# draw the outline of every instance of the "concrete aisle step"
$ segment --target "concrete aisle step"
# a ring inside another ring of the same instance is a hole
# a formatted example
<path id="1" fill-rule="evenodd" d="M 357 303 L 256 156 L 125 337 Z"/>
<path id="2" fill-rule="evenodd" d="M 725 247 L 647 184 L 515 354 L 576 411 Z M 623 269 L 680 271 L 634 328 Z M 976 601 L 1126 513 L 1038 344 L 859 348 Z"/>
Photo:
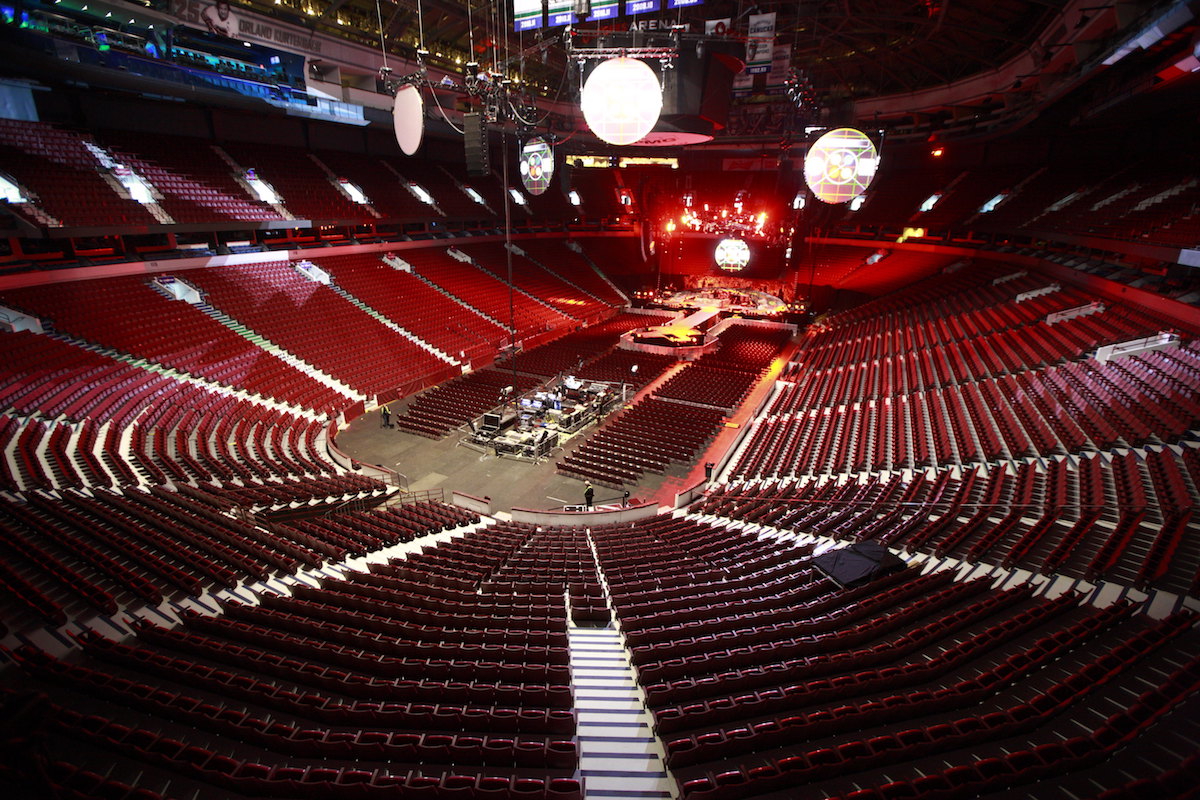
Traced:
<path id="1" fill-rule="evenodd" d="M 631 798 L 647 800 L 668 800 L 677 794 L 662 759 L 663 748 L 651 728 L 651 719 L 635 681 L 623 640 L 615 630 L 571 627 L 569 633 L 572 672 L 578 718 L 578 736 L 580 751 L 580 772 L 587 800 L 610 798 Z"/>

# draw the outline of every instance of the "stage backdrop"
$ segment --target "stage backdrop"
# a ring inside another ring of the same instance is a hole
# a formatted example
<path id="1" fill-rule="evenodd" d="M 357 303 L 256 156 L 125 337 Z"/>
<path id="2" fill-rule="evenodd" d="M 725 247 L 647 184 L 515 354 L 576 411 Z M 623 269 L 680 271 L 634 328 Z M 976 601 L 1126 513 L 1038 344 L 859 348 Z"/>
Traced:
<path id="1" fill-rule="evenodd" d="M 716 253 L 719 244 L 728 237 L 714 236 L 685 235 L 662 238 L 658 243 L 661 270 L 664 275 L 706 275 L 759 280 L 776 280 L 782 277 L 785 267 L 785 246 L 751 239 L 742 240 L 746 246 L 745 253 L 748 258 L 743 266 L 738 266 L 740 260 L 731 259 L 723 266 L 718 264 Z M 733 246 L 725 248 L 727 255 L 736 254 L 740 247 Z"/>

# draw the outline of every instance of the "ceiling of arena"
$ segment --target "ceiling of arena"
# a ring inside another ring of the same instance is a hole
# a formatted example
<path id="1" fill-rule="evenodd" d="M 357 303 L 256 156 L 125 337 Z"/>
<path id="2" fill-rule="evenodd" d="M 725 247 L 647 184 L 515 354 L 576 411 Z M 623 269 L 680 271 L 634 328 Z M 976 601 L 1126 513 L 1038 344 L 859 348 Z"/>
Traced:
<path id="1" fill-rule="evenodd" d="M 750 13 L 777 13 L 776 43 L 791 45 L 793 66 L 806 75 L 820 98 L 831 100 L 889 95 L 942 85 L 998 67 L 1030 46 L 1062 10 L 1062 0 L 764 0 L 757 3 L 708 0 L 701 6 L 624 18 L 608 23 L 610 29 L 629 30 L 630 20 L 657 20 L 659 25 L 690 23 L 690 32 L 702 33 L 704 20 L 730 18 L 735 33 L 744 32 Z M 422 41 L 434 65 L 451 67 L 474 59 L 484 66 L 522 52 L 518 67 L 528 83 L 557 87 L 567 65 L 559 40 L 562 28 L 513 34 L 511 22 L 499 17 L 511 4 L 477 0 L 379 0 L 342 0 L 234 0 L 238 4 L 326 32 L 336 33 L 379 46 L 380 17 L 390 52 L 411 53 Z M 594 30 L 596 23 L 582 23 L 575 31 Z"/>

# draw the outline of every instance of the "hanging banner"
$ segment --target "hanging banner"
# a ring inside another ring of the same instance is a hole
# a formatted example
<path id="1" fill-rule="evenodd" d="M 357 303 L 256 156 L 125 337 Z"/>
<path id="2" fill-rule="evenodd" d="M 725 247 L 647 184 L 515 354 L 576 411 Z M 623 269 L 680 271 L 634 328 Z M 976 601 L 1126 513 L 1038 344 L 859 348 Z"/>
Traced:
<path id="1" fill-rule="evenodd" d="M 724 36 L 729 34 L 731 29 L 731 18 L 727 18 L 708 20 L 705 21 L 705 34 L 715 36 Z"/>
<path id="2" fill-rule="evenodd" d="M 600 21 L 617 18 L 619 11 L 619 0 L 594 0 L 591 4 L 591 12 L 586 18 L 587 21 Z"/>
<path id="3" fill-rule="evenodd" d="M 626 0 L 625 5 L 625 15 L 635 15 L 644 13 L 657 12 L 661 10 L 661 0 Z"/>
<path id="4" fill-rule="evenodd" d="M 541 0 L 513 0 L 514 31 L 520 31 L 541 28 L 543 23 L 542 14 L 542 5 Z"/>
<path id="5" fill-rule="evenodd" d="M 791 63 L 791 43 L 787 44 L 776 44 L 773 49 L 771 68 L 767 78 L 766 86 L 773 87 L 783 85 L 789 76 Z"/>
<path id="6" fill-rule="evenodd" d="M 752 15 L 749 18 L 749 25 L 747 45 L 747 60 L 745 72 L 751 74 L 760 74 L 769 72 L 772 60 L 776 20 L 776 12 Z"/>
<path id="7" fill-rule="evenodd" d="M 574 4 L 573 0 L 549 0 L 547 10 L 547 27 L 554 27 L 568 25 L 574 23 Z"/>
<path id="8" fill-rule="evenodd" d="M 733 93 L 739 95 L 747 94 L 752 90 L 754 79 L 747 69 L 733 76 L 732 87 Z"/>
<path id="9" fill-rule="evenodd" d="M 667 10 L 701 5 L 704 0 L 667 0 Z"/>

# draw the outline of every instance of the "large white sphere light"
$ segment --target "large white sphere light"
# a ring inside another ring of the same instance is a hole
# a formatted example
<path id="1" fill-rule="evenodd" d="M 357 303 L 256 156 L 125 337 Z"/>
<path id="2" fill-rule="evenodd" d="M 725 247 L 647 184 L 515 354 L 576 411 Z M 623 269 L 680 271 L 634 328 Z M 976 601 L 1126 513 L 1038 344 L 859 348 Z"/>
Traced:
<path id="1" fill-rule="evenodd" d="M 415 154 L 419 148 L 423 137 L 424 123 L 423 101 L 419 90 L 411 85 L 404 85 L 397 91 L 393 108 L 393 120 L 395 135 L 402 152 L 410 156 Z"/>
<path id="2" fill-rule="evenodd" d="M 585 82 L 582 92 L 581 108 L 586 122 L 596 136 L 606 142 L 616 145 L 629 145 L 643 138 L 657 123 L 662 107 L 662 89 L 656 75 L 648 65 L 637 59 L 618 57 L 603 62 L 594 69 Z"/>

